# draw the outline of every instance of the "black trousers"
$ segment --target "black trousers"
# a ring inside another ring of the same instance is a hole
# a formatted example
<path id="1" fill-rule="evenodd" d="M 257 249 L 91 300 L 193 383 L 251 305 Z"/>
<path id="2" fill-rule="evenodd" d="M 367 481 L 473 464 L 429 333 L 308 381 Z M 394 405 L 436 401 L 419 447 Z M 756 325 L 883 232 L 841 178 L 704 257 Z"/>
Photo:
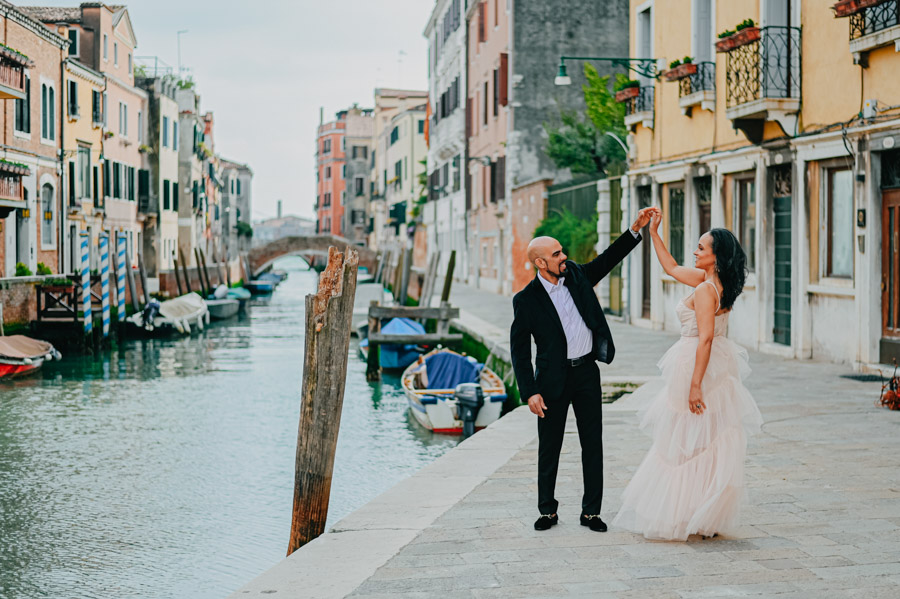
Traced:
<path id="1" fill-rule="evenodd" d="M 554 496 L 560 455 L 563 442 L 569 405 L 571 403 L 575 413 L 582 454 L 582 466 L 584 485 L 584 494 L 582 500 L 582 514 L 600 515 L 603 491 L 602 403 L 600 372 L 596 362 L 589 361 L 579 366 L 567 369 L 563 394 L 556 400 L 548 403 L 544 418 L 538 418 L 539 449 L 538 454 L 538 507 L 541 514 L 557 513 L 558 503 Z"/>

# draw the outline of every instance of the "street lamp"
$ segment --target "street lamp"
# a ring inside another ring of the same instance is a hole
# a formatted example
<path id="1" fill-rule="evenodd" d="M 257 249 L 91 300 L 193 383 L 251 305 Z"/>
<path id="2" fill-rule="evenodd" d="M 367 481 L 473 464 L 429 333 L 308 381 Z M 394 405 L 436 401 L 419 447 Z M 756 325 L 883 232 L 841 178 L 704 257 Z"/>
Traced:
<path id="1" fill-rule="evenodd" d="M 565 60 L 581 60 L 597 62 L 607 62 L 634 72 L 642 76 L 656 79 L 659 75 L 658 60 L 654 58 L 635 58 L 613 57 L 589 57 L 561 56 L 557 75 L 554 81 L 555 85 L 562 86 L 571 85 L 571 79 L 568 75 Z"/>

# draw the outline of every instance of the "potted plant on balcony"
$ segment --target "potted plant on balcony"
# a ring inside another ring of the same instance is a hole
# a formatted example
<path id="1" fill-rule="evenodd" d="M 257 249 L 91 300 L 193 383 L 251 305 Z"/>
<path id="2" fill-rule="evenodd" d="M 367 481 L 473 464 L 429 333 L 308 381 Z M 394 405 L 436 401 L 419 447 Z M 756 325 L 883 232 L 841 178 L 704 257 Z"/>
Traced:
<path id="1" fill-rule="evenodd" d="M 835 13 L 835 17 L 839 18 L 843 17 L 847 17 L 862 11 L 863 9 L 876 6 L 887 1 L 885 0 L 840 0 L 832 6 L 832 9 Z"/>
<path id="2" fill-rule="evenodd" d="M 693 61 L 692 57 L 687 56 L 681 60 L 677 60 L 670 62 L 670 68 L 665 74 L 666 79 L 669 81 L 676 81 L 690 76 L 696 74 L 698 67 Z"/>
<path id="3" fill-rule="evenodd" d="M 615 98 L 617 102 L 625 102 L 640 95 L 640 82 L 635 80 L 627 80 L 616 84 L 616 93 Z"/>
<path id="4" fill-rule="evenodd" d="M 759 40 L 761 36 L 760 28 L 755 25 L 753 20 L 748 18 L 736 26 L 735 30 L 727 30 L 719 34 L 720 41 L 716 42 L 716 48 L 717 52 L 728 52 L 737 48 Z"/>

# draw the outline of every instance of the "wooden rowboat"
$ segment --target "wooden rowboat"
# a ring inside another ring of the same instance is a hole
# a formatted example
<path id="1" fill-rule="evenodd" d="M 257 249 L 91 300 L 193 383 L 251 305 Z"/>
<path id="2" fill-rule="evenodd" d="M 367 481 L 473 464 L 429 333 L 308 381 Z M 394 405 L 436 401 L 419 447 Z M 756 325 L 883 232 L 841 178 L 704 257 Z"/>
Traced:
<path id="1" fill-rule="evenodd" d="M 38 371 L 46 360 L 60 359 L 61 355 L 50 343 L 21 335 L 12 335 L 8 336 L 0 336 L 0 379 L 24 376 Z"/>
<path id="2" fill-rule="evenodd" d="M 501 378 L 487 366 L 479 364 L 473 359 L 444 348 L 440 348 L 429 352 L 405 370 L 401 379 L 401 386 L 407 398 L 410 412 L 422 426 L 437 433 L 459 435 L 463 433 L 463 422 L 460 418 L 454 393 L 458 384 L 475 382 L 480 384 L 484 397 L 484 404 L 479 411 L 475 423 L 476 430 L 486 427 L 500 417 L 503 404 L 507 397 L 505 387 Z"/>

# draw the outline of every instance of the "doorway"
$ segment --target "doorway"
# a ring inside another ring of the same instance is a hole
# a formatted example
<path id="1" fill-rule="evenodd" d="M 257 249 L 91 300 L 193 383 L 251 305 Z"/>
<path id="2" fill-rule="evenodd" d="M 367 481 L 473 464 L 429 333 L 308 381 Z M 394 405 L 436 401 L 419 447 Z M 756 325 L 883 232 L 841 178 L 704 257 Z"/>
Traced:
<path id="1" fill-rule="evenodd" d="M 642 252 L 642 280 L 641 284 L 642 292 L 642 318 L 647 319 L 651 318 L 651 243 L 647 243 L 645 239 L 645 242 L 641 244 Z M 651 186 L 646 185 L 637 187 L 637 197 L 639 209 L 645 208 L 651 206 Z"/>
<path id="2" fill-rule="evenodd" d="M 881 284 L 882 296 L 882 336 L 880 346 L 880 362 L 889 363 L 894 359 L 900 360 L 900 261 L 900 189 L 888 189 L 882 191 L 882 280 Z"/>

